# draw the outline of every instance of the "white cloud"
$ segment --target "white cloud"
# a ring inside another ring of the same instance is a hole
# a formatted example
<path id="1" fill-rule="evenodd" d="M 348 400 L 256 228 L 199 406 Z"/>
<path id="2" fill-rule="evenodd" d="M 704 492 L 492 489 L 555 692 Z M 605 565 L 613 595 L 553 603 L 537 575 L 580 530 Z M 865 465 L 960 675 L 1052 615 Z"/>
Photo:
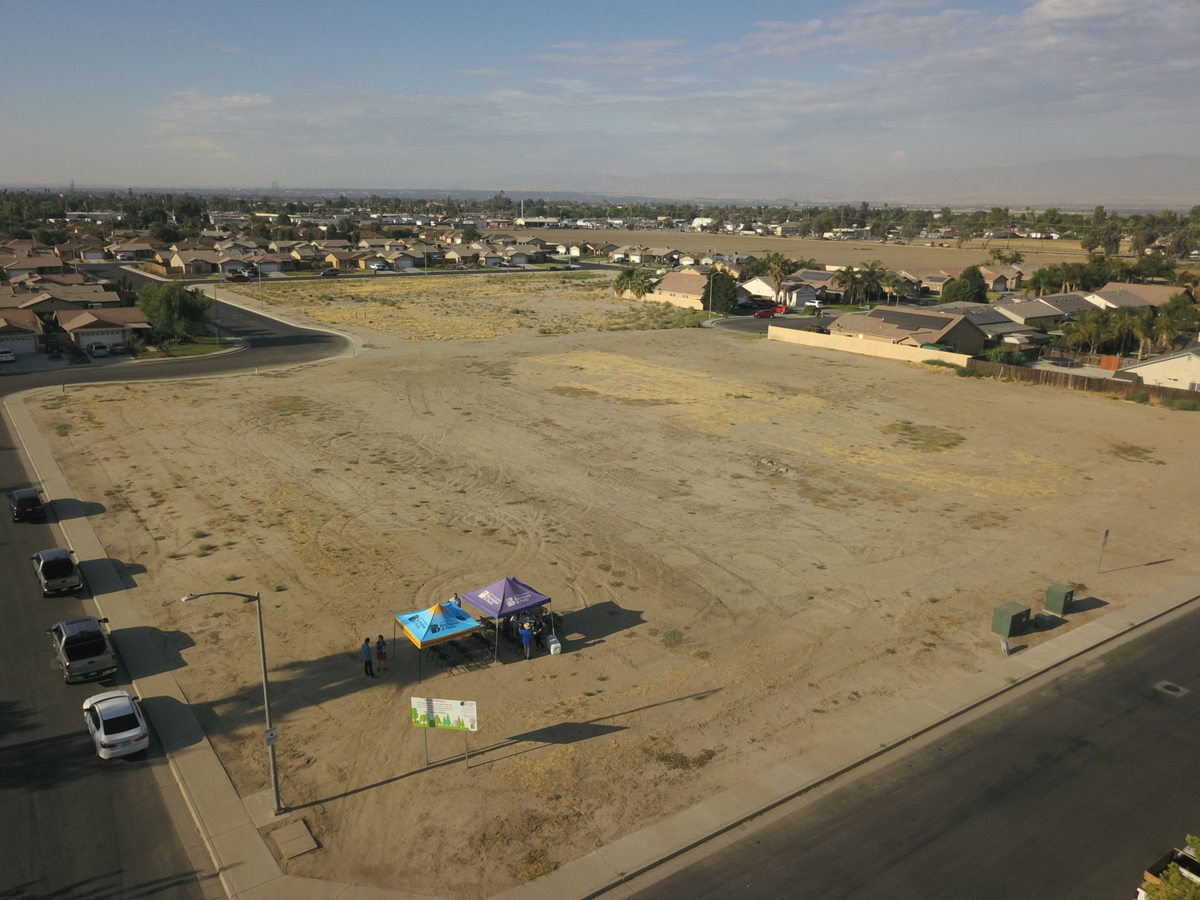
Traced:
<path id="1" fill-rule="evenodd" d="M 609 176 L 636 173 L 808 171 L 846 180 L 885 160 L 895 170 L 1154 151 L 1192 152 L 1200 103 L 1195 90 L 1200 7 L 1194 0 L 1037 0 L 1001 14 L 930 0 L 871 0 L 838 9 L 824 18 L 760 22 L 708 46 L 656 34 L 617 42 L 568 41 L 548 45 L 516 62 L 484 58 L 465 74 L 469 86 L 437 92 L 411 92 L 390 87 L 386 75 L 371 85 L 287 83 L 268 93 L 179 91 L 145 112 L 146 142 L 167 164 L 219 157 L 266 178 L 325 185 L 361 179 L 364 184 L 504 183 L 529 179 L 600 189 Z M 330 165 L 338 159 L 354 160 L 353 175 Z M 1180 133 L 1192 135 L 1192 145 L 1175 145 Z"/>

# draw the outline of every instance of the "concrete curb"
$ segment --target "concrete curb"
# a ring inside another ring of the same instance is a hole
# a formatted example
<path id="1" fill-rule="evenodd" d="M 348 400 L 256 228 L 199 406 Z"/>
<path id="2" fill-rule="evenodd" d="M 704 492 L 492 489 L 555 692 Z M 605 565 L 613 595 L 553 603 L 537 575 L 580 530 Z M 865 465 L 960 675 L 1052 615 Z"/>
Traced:
<path id="1" fill-rule="evenodd" d="M 1195 576 L 949 686 L 670 817 L 568 863 L 552 873 L 499 894 L 494 900 L 589 900 L 915 738 L 1075 658 L 1200 598 L 1200 576 Z M 47 500 L 54 500 L 65 545 L 77 553 L 99 612 L 110 619 L 114 640 L 164 748 L 170 769 L 229 898 L 323 900 L 433 900 L 409 893 L 289 876 L 279 866 L 203 732 L 177 682 L 165 667 L 119 577 L 25 404 L 26 399 L 58 388 L 39 388 L 6 397 L 1 410 L 14 437 L 23 448 L 27 467 L 38 478 Z"/>
<path id="2" fill-rule="evenodd" d="M 64 546 L 75 551 L 98 614 L 109 617 L 113 640 L 164 750 L 170 770 L 210 857 L 227 898 L 325 900 L 432 900 L 414 894 L 285 875 L 268 847 L 197 720 L 173 675 L 168 671 L 120 577 L 91 526 L 42 434 L 38 431 L 26 406 L 26 399 L 58 388 L 35 388 L 4 398 L 2 411 L 11 433 L 23 450 L 26 467 L 39 482 L 47 501 L 53 501 L 57 521 L 51 524 L 61 533 Z"/>
<path id="3" fill-rule="evenodd" d="M 568 863 L 552 873 L 499 894 L 492 900 L 590 900 L 692 849 L 955 718 L 1075 658 L 1200 598 L 1200 576 L 1194 576 L 1150 597 L 1134 603 L 938 691 L 880 719 L 754 777 L 703 802 Z"/>

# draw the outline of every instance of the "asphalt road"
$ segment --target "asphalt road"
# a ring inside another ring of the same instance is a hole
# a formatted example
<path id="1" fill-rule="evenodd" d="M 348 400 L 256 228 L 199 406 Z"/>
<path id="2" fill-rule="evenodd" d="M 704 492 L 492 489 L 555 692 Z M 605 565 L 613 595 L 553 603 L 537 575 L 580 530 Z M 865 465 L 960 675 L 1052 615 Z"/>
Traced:
<path id="1" fill-rule="evenodd" d="M 1024 897 L 1063 900 L 1132 900 L 1143 869 L 1200 827 L 1200 653 L 1200 608 L 1193 608 L 1105 653 L 1089 655 L 1085 662 L 948 733 L 935 733 L 922 746 L 807 804 L 802 804 L 634 895 L 641 900 L 743 898 L 819 898 L 823 900 L 896 898 L 997 900 Z M 1191 691 L 1175 697 L 1153 687 L 1165 678 Z"/>
<path id="2" fill-rule="evenodd" d="M 83 721 L 82 702 L 92 694 L 130 684 L 124 669 L 111 680 L 91 685 L 65 685 L 54 665 L 46 629 L 62 619 L 86 614 L 77 598 L 43 599 L 33 576 L 29 555 L 57 544 L 47 524 L 13 523 L 5 513 L 0 517 L 0 607 L 0 813 L 0 899 L 41 898 L 104 900 L 132 897 L 199 900 L 201 890 L 151 769 L 149 760 L 163 753 L 156 740 L 146 756 L 106 761 L 96 758 Z M 246 341 L 249 347 L 234 354 L 103 367 L 81 366 L 58 371 L 0 378 L 0 395 L 42 385 L 118 379 L 136 380 L 204 375 L 310 361 L 337 353 L 347 345 L 344 338 L 285 325 L 220 303 L 221 327 Z M 0 420 L 0 493 L 30 484 L 7 429 Z"/>
<path id="3" fill-rule="evenodd" d="M 750 315 L 736 316 L 714 320 L 713 327 L 746 334 L 767 334 L 768 326 L 802 329 L 817 324 L 828 327 L 840 314 L 831 310 L 819 319 L 813 316 L 805 316 L 786 314 L 771 318 L 757 319 Z"/>

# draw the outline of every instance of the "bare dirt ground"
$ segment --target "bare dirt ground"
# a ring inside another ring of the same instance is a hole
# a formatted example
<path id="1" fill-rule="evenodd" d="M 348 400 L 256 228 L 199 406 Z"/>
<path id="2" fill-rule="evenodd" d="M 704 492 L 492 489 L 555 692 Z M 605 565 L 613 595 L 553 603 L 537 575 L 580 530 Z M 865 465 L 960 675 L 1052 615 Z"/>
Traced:
<path id="1" fill-rule="evenodd" d="M 820 265 L 858 265 L 869 260 L 878 260 L 887 267 L 918 272 L 935 271 L 942 267 L 963 267 L 987 262 L 989 250 L 1022 251 L 1025 255 L 1024 270 L 1031 272 L 1040 266 L 1068 261 L 1086 261 L 1087 256 L 1076 241 L 1019 240 L 986 242 L 980 239 L 965 242 L 961 249 L 956 248 L 953 240 L 932 242 L 949 243 L 949 247 L 925 247 L 926 241 L 920 239 L 910 244 L 884 244 L 862 241 L 827 241 L 767 236 L 723 235 L 670 231 L 586 230 L 545 229 L 532 232 L 548 241 L 591 241 L 606 240 L 618 246 L 668 247 L 692 253 L 718 252 L 763 255 L 777 251 L 793 259 L 816 259 Z"/>
<path id="2" fill-rule="evenodd" d="M 489 340 L 414 338 L 415 325 L 370 328 L 373 349 L 363 356 L 290 371 L 184 382 L 76 387 L 29 402 L 79 496 L 106 508 L 91 519 L 129 586 L 242 795 L 267 786 L 253 608 L 231 597 L 179 603 L 189 590 L 263 591 L 284 800 L 308 820 L 322 848 L 288 863 L 290 872 L 451 897 L 484 897 L 663 817 L 999 659 L 990 611 L 1014 598 L 1035 607 L 1048 583 L 1075 582 L 1091 607 L 1057 629 L 1013 642 L 1026 647 L 1198 571 L 1187 533 L 1200 492 L 1193 414 L 1043 388 L 956 377 L 898 363 L 813 350 L 707 329 L 539 334 L 532 323 Z M 453 674 L 427 660 L 418 685 L 416 649 L 402 641 L 379 679 L 364 678 L 357 649 L 364 636 L 393 635 L 392 617 L 513 574 L 550 595 L 566 616 L 565 653 L 526 661 L 503 649 L 501 664 Z M 430 766 L 408 713 L 410 695 L 477 700 L 482 722 L 466 769 L 460 734 L 429 734 Z M 494 306 L 542 307 L 541 320 L 590 316 L 583 299 L 540 292 Z M 1103 529 L 1113 529 L 1102 575 L 1095 572 Z M 363 301 L 369 317 L 395 308 Z"/>

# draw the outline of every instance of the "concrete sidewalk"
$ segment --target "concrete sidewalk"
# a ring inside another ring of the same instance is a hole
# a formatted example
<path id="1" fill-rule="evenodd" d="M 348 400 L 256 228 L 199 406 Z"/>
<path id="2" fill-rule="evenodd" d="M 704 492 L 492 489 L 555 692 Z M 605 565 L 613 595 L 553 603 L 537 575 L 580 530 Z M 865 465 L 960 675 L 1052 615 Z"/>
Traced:
<path id="1" fill-rule="evenodd" d="M 168 671 L 121 579 L 84 514 L 82 507 L 25 406 L 25 399 L 54 387 L 5 397 L 4 415 L 11 434 L 24 450 L 26 467 L 42 488 L 46 501 L 53 501 L 57 528 L 66 546 L 76 552 L 98 615 L 107 617 L 119 653 L 157 736 L 164 748 L 170 769 L 228 898 L 328 900 L 427 900 L 412 894 L 285 875 L 259 829 L 261 824 L 270 824 L 270 808 L 260 817 L 261 804 L 243 802 L 202 730 L 172 674 Z M 260 825 L 251 817 L 252 808 Z"/>
<path id="2" fill-rule="evenodd" d="M 65 546 L 76 551 L 99 613 L 108 617 L 119 652 L 165 751 L 168 764 L 228 898 L 259 900 L 429 900 L 408 893 L 285 875 L 260 829 L 276 823 L 262 795 L 240 798 L 174 678 L 166 668 L 122 582 L 25 405 L 25 399 L 54 387 L 6 397 L 3 412 L 14 439 L 24 448 L 26 466 L 54 505 Z M 568 863 L 552 873 L 498 895 L 499 900 L 588 900 L 900 745 L 1080 655 L 1200 597 L 1199 575 L 1001 662 L 670 817 Z"/>

